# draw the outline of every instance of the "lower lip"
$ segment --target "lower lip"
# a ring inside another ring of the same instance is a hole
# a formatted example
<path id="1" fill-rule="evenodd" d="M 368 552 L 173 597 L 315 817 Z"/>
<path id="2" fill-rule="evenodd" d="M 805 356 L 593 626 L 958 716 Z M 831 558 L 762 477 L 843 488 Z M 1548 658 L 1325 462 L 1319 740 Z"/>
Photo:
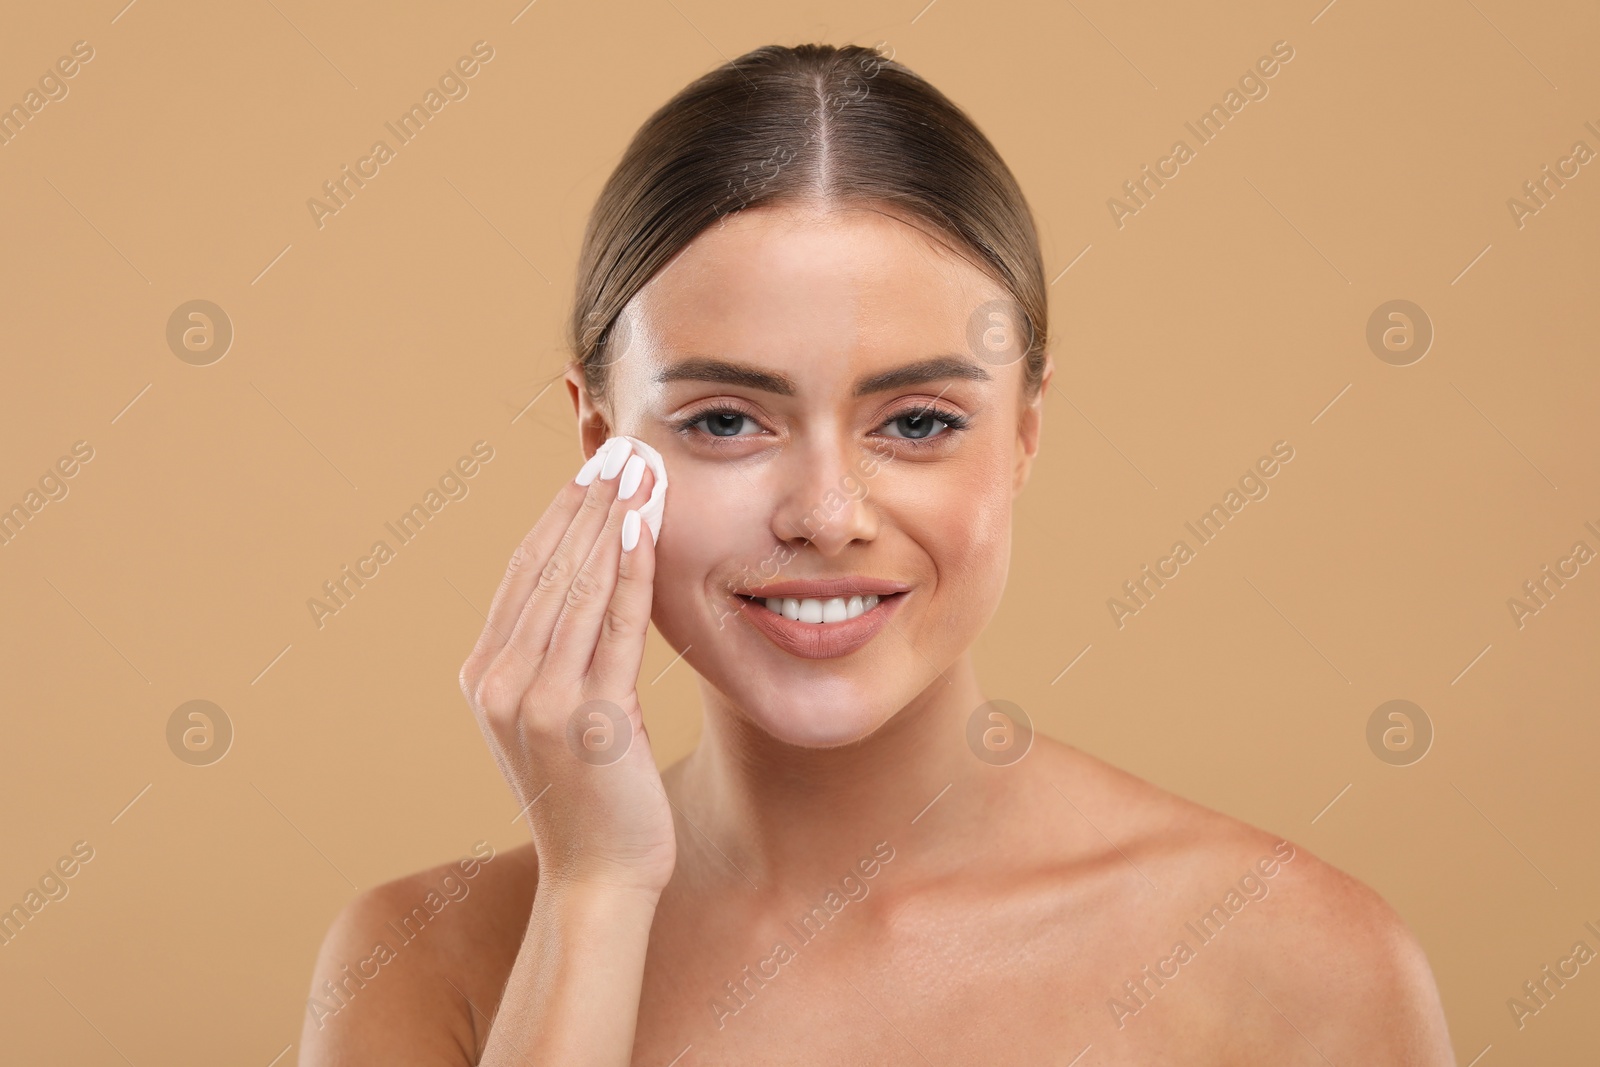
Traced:
<path id="1" fill-rule="evenodd" d="M 877 605 L 857 617 L 840 622 L 819 624 L 792 620 L 772 611 L 763 604 L 736 595 L 740 610 L 751 623 L 781 649 L 801 658 L 822 659 L 845 656 L 863 647 L 888 623 L 907 593 L 903 592 L 881 597 Z"/>

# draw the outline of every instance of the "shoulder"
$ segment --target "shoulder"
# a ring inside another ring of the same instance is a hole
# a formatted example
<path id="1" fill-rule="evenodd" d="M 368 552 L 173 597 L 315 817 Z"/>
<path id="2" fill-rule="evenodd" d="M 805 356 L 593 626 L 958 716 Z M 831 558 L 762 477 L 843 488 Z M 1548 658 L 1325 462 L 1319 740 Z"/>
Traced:
<path id="1" fill-rule="evenodd" d="M 465 858 L 398 878 L 360 892 L 341 909 L 325 935 L 313 972 L 302 1031 L 302 1064 L 311 1067 L 349 1063 L 475 1062 L 502 984 L 513 963 L 531 907 L 537 871 L 532 844 L 501 853 L 480 841 Z"/>
<path id="2" fill-rule="evenodd" d="M 1150 897 L 1161 901 L 1156 927 L 1172 931 L 1189 951 L 1168 965 L 1172 973 L 1209 971 L 1230 1009 L 1209 998 L 1203 1013 L 1225 1010 L 1236 1020 L 1249 1020 L 1266 1045 L 1229 1048 L 1236 1059 L 1286 1053 L 1291 1044 L 1320 1064 L 1306 1042 L 1337 1063 L 1449 1065 L 1453 1058 L 1437 987 L 1423 947 L 1402 917 L 1378 892 L 1297 842 L 1176 795 L 1070 746 L 1061 746 L 1059 770 L 1076 776 L 1082 796 L 1073 798 L 1086 817 L 1097 818 L 1107 836 L 1154 884 Z"/>
<path id="3" fill-rule="evenodd" d="M 1265 922 L 1244 932 L 1232 971 L 1241 980 L 1254 971 L 1248 995 L 1262 1002 L 1261 1016 L 1283 1024 L 1293 1019 L 1304 1034 L 1284 1036 L 1292 1041 L 1312 1040 L 1327 1057 L 1374 1064 L 1454 1065 L 1453 1054 L 1438 989 L 1423 946 L 1398 912 L 1377 891 L 1294 842 L 1276 839 L 1287 855 L 1273 880 L 1278 907 L 1262 909 Z"/>

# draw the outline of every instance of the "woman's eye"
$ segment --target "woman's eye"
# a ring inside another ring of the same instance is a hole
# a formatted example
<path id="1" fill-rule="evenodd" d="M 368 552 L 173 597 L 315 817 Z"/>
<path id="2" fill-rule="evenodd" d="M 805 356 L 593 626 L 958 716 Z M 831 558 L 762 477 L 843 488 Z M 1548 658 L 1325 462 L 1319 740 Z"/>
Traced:
<path id="1" fill-rule="evenodd" d="M 926 410 L 908 412 L 890 420 L 884 425 L 894 427 L 901 432 L 892 435 L 914 440 L 929 438 L 945 431 L 935 431 L 935 425 L 945 426 L 948 431 L 948 423 Z"/>
<path id="2" fill-rule="evenodd" d="M 704 423 L 709 434 L 718 437 L 731 437 L 740 435 L 739 431 L 745 422 L 750 421 L 744 414 L 730 410 L 728 411 L 713 411 L 695 420 L 696 423 Z"/>

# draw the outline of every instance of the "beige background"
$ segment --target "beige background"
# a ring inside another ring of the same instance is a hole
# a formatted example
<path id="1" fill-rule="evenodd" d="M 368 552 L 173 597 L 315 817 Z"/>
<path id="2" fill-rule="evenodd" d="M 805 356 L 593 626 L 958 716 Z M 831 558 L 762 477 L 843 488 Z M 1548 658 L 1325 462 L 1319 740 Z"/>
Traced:
<path id="1" fill-rule="evenodd" d="M 1059 364 L 1037 476 L 1021 502 L 1008 599 L 976 651 L 992 696 L 1019 702 L 1041 728 L 1189 797 L 1290 837 L 1377 888 L 1415 928 L 1433 961 L 1461 1064 L 1592 1063 L 1600 1030 L 1600 966 L 1588 967 L 1519 1032 L 1505 1002 L 1600 921 L 1596 697 L 1600 563 L 1591 563 L 1519 630 L 1506 601 L 1580 539 L 1600 551 L 1595 349 L 1600 163 L 1591 163 L 1520 229 L 1505 202 L 1580 139 L 1600 152 L 1600 14 L 1578 0 L 1187 4 L 871 3 L 564 2 L 346 6 L 279 0 L 233 4 L 8 4 L 0 37 L 0 104 L 16 103 L 80 39 L 95 55 L 0 153 L 4 389 L 0 396 L 0 506 L 10 508 L 80 439 L 95 455 L 0 553 L 3 604 L 0 905 L 10 907 L 79 839 L 96 855 L 0 956 L 0 1041 L 12 1063 L 284 1065 L 295 1060 L 311 960 L 328 921 L 356 890 L 465 853 L 479 838 L 508 849 L 526 838 L 455 682 L 510 550 L 581 458 L 558 373 L 577 242 L 597 190 L 640 121 L 694 75 L 762 43 L 890 41 L 898 56 L 969 110 L 1016 172 L 1042 228 Z M 305 604 L 480 439 L 495 450 L 469 488 L 319 630 Z M 1280 39 L 1296 52 L 1255 101 L 1120 230 L 1105 204 Z M 1105 603 L 1280 439 L 1296 458 L 1124 628 Z M 319 230 L 305 204 L 480 39 L 495 50 L 469 87 Z M 640 683 L 661 762 L 689 751 L 699 728 L 691 671 L 653 634 Z M 237 331 L 226 357 L 204 368 L 179 361 L 165 342 L 168 316 L 192 298 L 220 304 Z M 1379 361 L 1364 338 L 1374 308 L 1401 297 L 1424 308 L 1437 333 L 1424 359 L 1404 368 Z M 237 733 L 220 763 L 190 767 L 167 748 L 167 718 L 192 698 L 218 703 Z M 1421 763 L 1387 766 L 1366 744 L 1368 716 L 1396 697 L 1419 704 L 1437 733 Z"/>

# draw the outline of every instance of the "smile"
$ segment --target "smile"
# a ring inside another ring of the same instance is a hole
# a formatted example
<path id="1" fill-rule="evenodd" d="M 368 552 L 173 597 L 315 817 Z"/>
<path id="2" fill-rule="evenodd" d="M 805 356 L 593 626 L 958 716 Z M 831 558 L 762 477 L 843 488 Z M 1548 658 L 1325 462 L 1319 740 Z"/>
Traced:
<path id="1" fill-rule="evenodd" d="M 827 599 L 767 597 L 763 602 L 767 609 L 790 620 L 818 624 L 832 624 L 855 618 L 876 606 L 881 598 L 877 594 L 853 595 L 847 598 L 837 597 Z"/>
<path id="2" fill-rule="evenodd" d="M 902 591 L 819 598 L 805 597 L 761 597 L 739 594 L 735 596 L 740 612 L 759 631 L 781 649 L 802 658 L 813 659 L 834 658 L 850 654 L 865 646 L 890 620 L 908 594 Z"/>

